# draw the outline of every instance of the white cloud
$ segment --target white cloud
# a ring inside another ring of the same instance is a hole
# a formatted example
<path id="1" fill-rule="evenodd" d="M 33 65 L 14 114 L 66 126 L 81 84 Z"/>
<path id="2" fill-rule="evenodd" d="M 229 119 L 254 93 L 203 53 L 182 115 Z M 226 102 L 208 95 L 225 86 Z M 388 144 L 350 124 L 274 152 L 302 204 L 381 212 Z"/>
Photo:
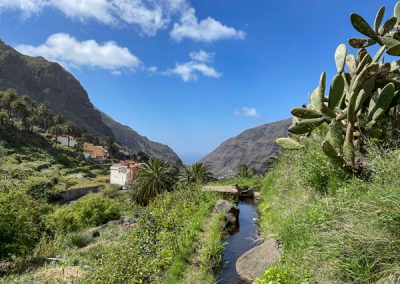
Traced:
<path id="1" fill-rule="evenodd" d="M 20 45 L 15 48 L 22 53 L 32 56 L 42 56 L 49 60 L 58 62 L 67 68 L 70 67 L 76 68 L 83 67 L 91 67 L 104 69 L 112 71 L 116 74 L 123 69 L 134 69 L 140 66 L 140 60 L 128 50 L 128 48 L 118 46 L 116 43 L 111 41 L 100 44 L 93 40 L 79 41 L 75 38 L 67 34 L 59 33 L 50 36 L 45 43 L 37 46 L 25 45 Z"/>
<path id="2" fill-rule="evenodd" d="M 0 11 L 3 10 L 18 10 L 23 11 L 24 15 L 28 16 L 33 13 L 36 13 L 43 9 L 47 2 L 47 0 L 0 0 Z"/>
<path id="3" fill-rule="evenodd" d="M 214 53 L 209 53 L 202 50 L 201 50 L 197 52 L 192 52 L 189 54 L 191 59 L 195 61 L 202 62 L 212 62 L 215 55 Z"/>
<path id="4" fill-rule="evenodd" d="M 170 75 L 172 74 L 180 76 L 184 82 L 194 81 L 198 79 L 199 75 L 202 75 L 206 77 L 219 78 L 223 75 L 215 69 L 215 68 L 209 65 L 213 62 L 214 53 L 208 53 L 202 50 L 198 52 L 191 52 L 189 55 L 192 60 L 184 63 L 176 63 L 176 66 L 174 68 L 162 73 L 164 75 Z"/>
<path id="5" fill-rule="evenodd" d="M 243 107 L 243 108 L 235 110 L 234 113 L 234 115 L 238 116 L 242 116 L 252 118 L 260 119 L 261 117 L 261 116 L 257 111 L 255 108 L 251 107 Z"/>
<path id="6" fill-rule="evenodd" d="M 170 70 L 170 73 L 173 74 L 179 75 L 185 82 L 193 81 L 198 79 L 198 75 L 201 74 L 207 77 L 218 78 L 222 76 L 223 75 L 214 69 L 214 68 L 203 63 L 198 63 L 191 61 L 190 62 L 182 63 L 184 64 L 177 63 L 175 68 Z"/>
<path id="7" fill-rule="evenodd" d="M 244 39 L 246 34 L 242 31 L 238 31 L 231 27 L 229 27 L 210 17 L 200 21 L 196 17 L 194 8 L 190 8 L 182 14 L 181 18 L 180 23 L 175 23 L 173 29 L 170 34 L 172 38 L 179 42 L 180 41 L 185 38 L 193 39 L 198 41 L 209 42 L 225 39 Z"/>
<path id="8" fill-rule="evenodd" d="M 159 30 L 166 29 L 170 24 L 173 18 L 179 18 L 179 23 L 175 23 L 170 34 L 173 39 L 180 41 L 186 38 L 193 39 L 199 41 L 210 42 L 223 39 L 244 39 L 245 35 L 244 31 L 238 31 L 231 27 L 225 25 L 210 17 L 199 21 L 194 10 L 188 0 L 0 0 L 0 12 L 7 10 L 17 10 L 21 11 L 25 17 L 41 11 L 46 8 L 56 9 L 60 11 L 70 18 L 82 21 L 94 20 L 104 24 L 113 26 L 122 25 L 131 25 L 138 26 L 143 34 L 154 36 Z"/>
<path id="9" fill-rule="evenodd" d="M 111 2 L 106 0 L 47 0 L 47 6 L 57 9 L 63 12 L 67 17 L 72 18 L 78 19 L 82 21 L 90 19 L 93 19 L 105 24 L 116 24 L 117 20 L 111 12 L 113 6 Z"/>

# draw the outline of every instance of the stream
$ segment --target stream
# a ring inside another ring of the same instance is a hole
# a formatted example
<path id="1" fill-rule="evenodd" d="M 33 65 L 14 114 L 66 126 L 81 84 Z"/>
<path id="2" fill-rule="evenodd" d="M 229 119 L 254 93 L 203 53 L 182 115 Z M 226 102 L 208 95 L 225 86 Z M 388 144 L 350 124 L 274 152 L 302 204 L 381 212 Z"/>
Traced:
<path id="1" fill-rule="evenodd" d="M 258 218 L 258 213 L 254 202 L 251 198 L 250 200 L 241 200 L 238 205 L 240 209 L 239 220 L 239 227 L 237 231 L 227 236 L 225 242 L 227 243 L 223 251 L 223 264 L 221 269 L 217 274 L 217 284 L 237 284 L 239 280 L 239 277 L 236 271 L 236 261 L 242 254 L 259 244 L 257 234 L 257 226 L 254 222 L 254 218 Z"/>

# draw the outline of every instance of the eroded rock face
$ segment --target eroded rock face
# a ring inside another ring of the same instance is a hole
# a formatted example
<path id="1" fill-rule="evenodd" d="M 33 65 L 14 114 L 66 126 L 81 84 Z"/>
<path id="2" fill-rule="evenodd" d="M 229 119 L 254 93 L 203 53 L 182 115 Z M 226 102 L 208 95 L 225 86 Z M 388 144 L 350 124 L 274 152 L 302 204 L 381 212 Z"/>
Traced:
<path id="1" fill-rule="evenodd" d="M 271 162 L 270 159 L 279 152 L 279 147 L 275 142 L 276 138 L 287 136 L 287 129 L 291 124 L 291 120 L 284 120 L 276 122 L 262 125 L 245 131 L 237 136 L 226 141 L 211 153 L 202 159 L 201 161 L 210 166 L 214 175 L 218 177 L 232 177 L 237 170 L 239 165 L 243 164 L 260 172 L 264 172 L 269 167 Z"/>
<path id="2" fill-rule="evenodd" d="M 243 254 L 236 262 L 236 269 L 240 279 L 240 283 L 246 284 L 250 284 L 258 278 L 262 276 L 267 269 L 272 265 L 277 263 L 281 256 L 281 252 L 279 247 L 279 243 L 275 240 L 268 240 Z"/>
<path id="3" fill-rule="evenodd" d="M 239 215 L 240 211 L 239 207 L 225 200 L 220 199 L 222 200 L 217 201 L 217 202 L 214 208 L 214 212 L 221 212 L 225 214 L 225 219 L 226 225 L 225 227 L 229 233 L 230 232 L 235 231 L 239 224 Z"/>

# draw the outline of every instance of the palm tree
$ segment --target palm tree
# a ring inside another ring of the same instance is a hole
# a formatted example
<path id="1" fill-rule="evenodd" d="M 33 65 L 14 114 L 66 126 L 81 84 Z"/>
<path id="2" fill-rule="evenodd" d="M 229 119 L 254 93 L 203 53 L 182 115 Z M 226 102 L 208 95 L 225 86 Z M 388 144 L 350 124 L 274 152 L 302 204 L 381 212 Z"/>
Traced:
<path id="1" fill-rule="evenodd" d="M 254 177 L 255 173 L 255 171 L 247 166 L 243 164 L 240 164 L 237 172 L 235 176 L 235 177 L 240 178 L 250 178 Z"/>
<path id="2" fill-rule="evenodd" d="M 0 111 L 0 125 L 4 125 L 7 118 L 8 117 L 6 112 L 2 111 Z"/>
<path id="3" fill-rule="evenodd" d="M 215 179 L 211 171 L 211 170 L 210 166 L 207 166 L 200 162 L 198 162 L 189 167 L 185 167 L 181 170 L 180 177 L 180 182 L 187 185 L 196 184 L 204 184 L 209 182 L 215 180 Z"/>
<path id="4" fill-rule="evenodd" d="M 0 107 L 5 110 L 6 110 L 8 117 L 11 118 L 11 113 L 12 109 L 11 105 L 17 97 L 17 94 L 15 89 L 9 89 L 1 93 L 0 98 Z"/>
<path id="5" fill-rule="evenodd" d="M 28 116 L 29 114 L 28 105 L 28 101 L 27 97 L 23 96 L 18 96 L 11 104 L 11 109 L 14 116 L 24 122 Z"/>
<path id="6" fill-rule="evenodd" d="M 130 185 L 129 190 L 131 191 L 133 199 L 137 202 L 143 204 L 148 204 L 152 200 L 158 195 L 164 192 L 172 190 L 177 180 L 176 175 L 176 171 L 171 165 L 164 161 L 157 158 L 153 158 L 147 163 L 142 165 L 138 168 L 137 175 L 133 183 Z"/>
<path id="7" fill-rule="evenodd" d="M 55 126 L 50 127 L 48 131 L 50 134 L 55 136 L 55 141 L 57 141 L 57 137 L 62 134 L 63 134 L 64 130 L 62 126 L 58 125 L 53 125 Z"/>
<path id="8" fill-rule="evenodd" d="M 38 111 L 38 115 L 41 126 L 47 131 L 50 126 L 52 118 L 52 114 L 51 112 L 49 103 L 47 101 L 45 102 L 39 106 Z"/>

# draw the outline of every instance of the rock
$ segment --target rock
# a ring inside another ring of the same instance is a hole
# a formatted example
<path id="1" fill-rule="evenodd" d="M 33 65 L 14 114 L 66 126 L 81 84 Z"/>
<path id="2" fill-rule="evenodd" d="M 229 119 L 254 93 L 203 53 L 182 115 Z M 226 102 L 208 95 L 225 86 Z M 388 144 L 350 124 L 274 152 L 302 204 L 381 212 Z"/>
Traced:
<path id="1" fill-rule="evenodd" d="M 264 173 L 267 167 L 270 167 L 270 162 L 266 162 L 279 152 L 280 148 L 275 142 L 276 138 L 287 136 L 287 131 L 292 123 L 290 119 L 267 124 L 266 124 L 247 130 L 236 137 L 227 140 L 211 153 L 202 159 L 200 161 L 210 166 L 214 175 L 219 178 L 228 178 L 234 176 L 239 166 L 243 164 L 250 168 L 254 169 L 260 173 Z"/>
<path id="2" fill-rule="evenodd" d="M 92 239 L 96 238 L 100 236 L 99 228 L 91 228 L 93 229 L 88 229 L 90 230 L 86 231 L 86 235 L 91 239 Z"/>
<path id="3" fill-rule="evenodd" d="M 241 198 L 253 198 L 254 196 L 254 190 L 250 188 L 250 189 L 245 190 L 241 190 L 239 196 Z"/>
<path id="4" fill-rule="evenodd" d="M 116 220 L 112 220 L 107 222 L 106 224 L 102 225 L 102 227 L 108 227 L 113 226 L 120 225 L 124 222 L 120 219 Z"/>
<path id="5" fill-rule="evenodd" d="M 268 267 L 278 262 L 281 256 L 281 253 L 279 247 L 279 243 L 275 240 L 271 239 L 256 247 L 248 251 L 241 256 L 239 258 L 236 263 L 236 269 L 239 276 L 240 281 L 239 283 L 247 284 L 251 284 L 256 279 L 262 276 Z"/>
<path id="6" fill-rule="evenodd" d="M 240 211 L 239 207 L 225 200 L 220 199 L 222 200 L 218 200 L 214 208 L 214 212 L 221 212 L 225 214 L 225 219 L 226 225 L 225 227 L 229 233 L 233 231 L 238 227 L 239 223 L 239 218 L 238 218 Z"/>
<path id="7" fill-rule="evenodd" d="M 136 223 L 136 218 L 134 216 L 128 217 L 130 216 L 122 216 L 120 220 L 121 220 L 123 225 L 125 226 L 129 226 L 135 223 Z"/>
<path id="8" fill-rule="evenodd" d="M 12 270 L 15 266 L 13 262 L 9 261 L 1 261 L 0 264 L 0 275 L 2 275 Z"/>

